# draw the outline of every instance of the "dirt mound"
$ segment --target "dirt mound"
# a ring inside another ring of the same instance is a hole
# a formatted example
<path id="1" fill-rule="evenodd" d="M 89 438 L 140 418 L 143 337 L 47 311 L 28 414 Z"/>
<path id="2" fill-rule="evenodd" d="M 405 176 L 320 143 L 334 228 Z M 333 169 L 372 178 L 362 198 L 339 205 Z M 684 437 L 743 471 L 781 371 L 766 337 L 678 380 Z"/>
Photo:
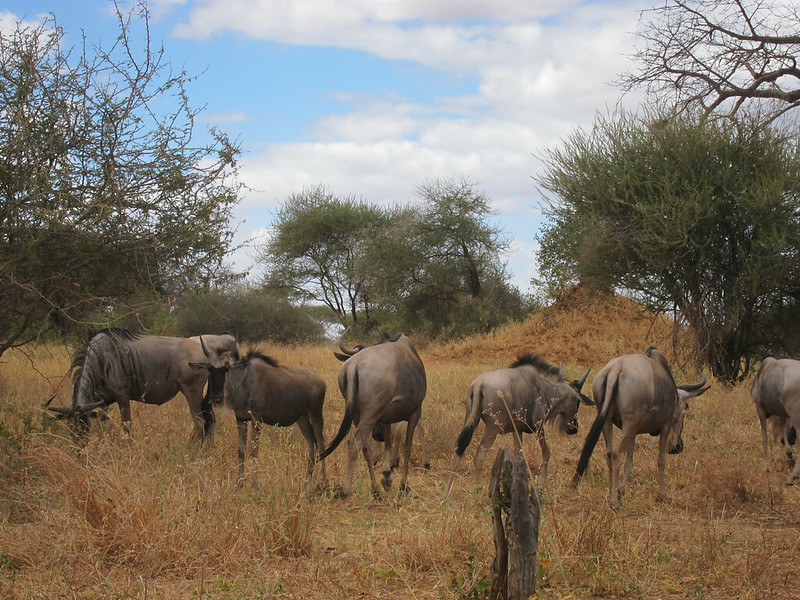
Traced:
<path id="1" fill-rule="evenodd" d="M 656 316 L 633 300 L 615 295 L 593 293 L 581 288 L 575 288 L 564 295 L 554 304 L 533 315 L 523 322 L 509 324 L 490 333 L 458 341 L 432 345 L 426 349 L 426 354 L 467 361 L 479 360 L 500 355 L 509 360 L 521 352 L 541 353 L 549 362 L 576 365 L 592 364 L 598 366 L 619 355 L 635 352 L 644 352 L 649 346 L 657 346 L 671 361 L 682 354 L 682 348 L 686 348 L 685 334 L 674 338 L 672 323 L 662 316 Z"/>

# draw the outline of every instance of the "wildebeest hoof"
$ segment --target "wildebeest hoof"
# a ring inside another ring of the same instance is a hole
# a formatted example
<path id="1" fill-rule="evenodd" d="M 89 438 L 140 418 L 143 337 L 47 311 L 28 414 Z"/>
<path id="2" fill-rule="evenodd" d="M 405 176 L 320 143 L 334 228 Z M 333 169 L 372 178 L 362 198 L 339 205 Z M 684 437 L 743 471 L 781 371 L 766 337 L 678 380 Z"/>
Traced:
<path id="1" fill-rule="evenodd" d="M 387 477 L 384 477 L 381 482 L 383 487 L 384 491 L 389 491 L 391 487 L 392 483 L 391 478 Z"/>
<path id="2" fill-rule="evenodd" d="M 334 498 L 339 499 L 345 499 L 349 497 L 350 493 L 345 491 L 345 490 L 341 487 L 337 489 L 333 495 Z"/>
<path id="3" fill-rule="evenodd" d="M 788 478 L 785 484 L 787 487 L 790 486 L 794 486 L 795 484 L 795 480 L 792 478 L 789 479 Z"/>
<path id="4" fill-rule="evenodd" d="M 424 470 L 429 471 L 431 470 L 431 466 L 429 462 L 425 462 L 423 466 Z"/>

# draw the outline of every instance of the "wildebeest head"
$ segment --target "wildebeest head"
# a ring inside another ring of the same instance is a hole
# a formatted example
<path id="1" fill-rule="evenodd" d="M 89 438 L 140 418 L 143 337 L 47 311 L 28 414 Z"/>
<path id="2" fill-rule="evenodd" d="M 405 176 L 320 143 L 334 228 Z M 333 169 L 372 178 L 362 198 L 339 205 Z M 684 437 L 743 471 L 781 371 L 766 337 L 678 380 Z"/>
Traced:
<path id="1" fill-rule="evenodd" d="M 214 350 L 208 348 L 201 335 L 199 339 L 203 351 L 208 360 L 208 363 L 190 363 L 191 368 L 200 370 L 207 369 L 209 373 L 207 396 L 208 400 L 215 403 L 222 403 L 224 396 L 224 390 L 226 377 L 228 372 L 231 368 L 245 369 L 247 361 L 239 358 L 238 347 L 231 350 L 227 348 Z"/>
<path id="2" fill-rule="evenodd" d="M 588 377 L 591 367 L 577 380 L 568 380 L 564 372 L 563 363 L 558 369 L 548 364 L 540 355 L 524 354 L 519 356 L 509 367 L 515 369 L 524 367 L 531 368 L 551 384 L 539 391 L 544 396 L 549 396 L 554 402 L 548 407 L 544 420 L 550 423 L 555 423 L 557 428 L 566 434 L 573 435 L 578 432 L 577 412 L 581 403 L 588 405 L 594 405 L 593 401 L 581 393 L 581 389 Z"/>
<path id="3" fill-rule="evenodd" d="M 667 452 L 670 454 L 678 454 L 682 452 L 684 447 L 682 437 L 682 433 L 685 417 L 685 411 L 689 408 L 688 399 L 700 396 L 708 390 L 710 386 L 704 387 L 707 382 L 705 375 L 700 371 L 701 378 L 700 382 L 693 384 L 687 384 L 676 386 L 678 396 L 678 400 L 675 406 L 675 411 L 672 417 L 672 425 L 667 443 Z"/>
<path id="4" fill-rule="evenodd" d="M 560 383 L 566 386 L 567 391 L 550 409 L 546 418 L 547 420 L 556 422 L 561 430 L 568 435 L 574 435 L 578 433 L 578 422 L 577 415 L 580 404 L 582 403 L 586 405 L 593 406 L 594 402 L 582 393 L 582 388 L 591 370 L 590 366 L 579 379 L 573 380 L 567 380 L 562 364 L 559 369 Z"/>

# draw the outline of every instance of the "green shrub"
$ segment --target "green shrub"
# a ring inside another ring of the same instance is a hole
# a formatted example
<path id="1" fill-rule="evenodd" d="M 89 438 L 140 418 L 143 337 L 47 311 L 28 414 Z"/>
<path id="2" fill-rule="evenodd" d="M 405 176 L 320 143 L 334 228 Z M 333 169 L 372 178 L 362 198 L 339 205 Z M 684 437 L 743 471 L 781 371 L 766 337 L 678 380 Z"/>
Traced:
<path id="1" fill-rule="evenodd" d="M 172 313 L 176 323 L 176 335 L 186 337 L 206 333 L 231 333 L 241 342 L 256 342 L 268 340 L 278 343 L 320 340 L 324 334 L 324 326 L 304 309 L 291 305 L 287 299 L 278 297 L 257 289 L 243 288 L 232 292 L 212 291 L 190 297 Z"/>

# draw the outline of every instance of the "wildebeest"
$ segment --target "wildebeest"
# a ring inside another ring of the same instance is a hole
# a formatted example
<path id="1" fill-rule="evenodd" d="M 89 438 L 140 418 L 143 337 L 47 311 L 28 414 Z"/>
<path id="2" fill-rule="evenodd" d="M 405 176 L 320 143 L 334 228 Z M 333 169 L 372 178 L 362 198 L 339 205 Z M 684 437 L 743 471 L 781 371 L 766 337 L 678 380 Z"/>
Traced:
<path id="1" fill-rule="evenodd" d="M 262 424 L 284 427 L 296 424 L 306 441 L 308 448 L 308 475 L 312 475 L 317 451 L 325 447 L 323 432 L 323 406 L 326 389 L 325 381 L 309 367 L 279 365 L 275 360 L 253 349 L 242 358 L 230 364 L 214 365 L 212 360 L 207 363 L 192 363 L 191 368 L 209 371 L 209 395 L 216 402 L 222 402 L 235 413 L 238 435 L 238 473 L 237 486 L 243 482 L 248 429 L 248 423 L 252 423 L 251 456 L 256 457 L 258 449 L 258 440 Z M 321 475 L 323 485 L 327 479 L 324 461 L 321 461 Z M 256 475 L 254 470 L 252 482 L 256 488 Z"/>
<path id="2" fill-rule="evenodd" d="M 700 396 L 707 390 L 705 376 L 696 384 L 676 386 L 671 370 L 663 354 L 651 347 L 645 354 L 629 354 L 612 359 L 593 379 L 593 395 L 598 414 L 586 438 L 572 483 L 573 487 L 577 485 L 587 466 L 601 432 L 605 439 L 609 472 L 609 503 L 615 507 L 619 502 L 619 495 L 623 494 L 626 481 L 633 467 L 633 455 L 636 435 L 643 434 L 659 436 L 658 469 L 658 500 L 665 499 L 665 453 L 676 454 L 683 450 L 682 433 L 688 398 Z M 613 426 L 621 428 L 621 438 L 617 451 L 613 449 Z M 625 457 L 625 469 L 620 482 L 620 468 Z"/>
<path id="3" fill-rule="evenodd" d="M 466 397 L 466 413 L 463 428 L 458 438 L 450 473 L 446 487 L 446 495 L 450 491 L 457 468 L 480 420 L 485 424 L 484 435 L 474 455 L 474 475 L 476 483 L 480 483 L 484 457 L 498 434 L 513 433 L 515 451 L 520 452 L 522 444 L 522 433 L 536 433 L 541 448 L 542 456 L 540 481 L 545 489 L 550 451 L 545 438 L 543 423 L 554 423 L 561 431 L 571 434 L 577 433 L 577 412 L 581 403 L 592 405 L 592 401 L 580 392 L 587 378 L 591 367 L 578 380 L 568 381 L 562 368 L 556 368 L 548 364 L 541 356 L 528 353 L 520 356 L 507 368 L 499 369 L 481 374 L 469 386 Z"/>
<path id="4" fill-rule="evenodd" d="M 49 407 L 63 417 L 84 416 L 93 410 L 111 405 L 116 402 L 119 406 L 123 425 L 128 429 L 131 421 L 130 401 L 138 401 L 161 406 L 180 392 L 186 397 L 192 418 L 194 439 L 203 440 L 210 432 L 214 420 L 209 398 L 203 396 L 208 373 L 191 369 L 189 363 L 207 359 L 199 338 L 182 338 L 159 336 L 139 335 L 123 329 L 105 329 L 90 336 L 87 345 L 74 353 L 71 369 L 73 373 L 73 391 L 71 407 Z M 232 335 L 203 335 L 208 351 L 216 362 L 224 362 L 238 358 L 238 347 Z"/>
<path id="5" fill-rule="evenodd" d="M 773 357 L 768 357 L 762 361 L 762 365 L 754 380 L 751 393 L 760 423 L 764 456 L 767 471 L 771 470 L 770 465 L 768 446 L 767 419 L 771 420 L 777 437 L 782 439 L 790 472 L 786 483 L 791 486 L 800 476 L 800 461 L 795 462 L 791 446 L 796 435 L 796 429 L 800 424 L 800 361 L 792 359 L 777 359 Z"/>
<path id="6" fill-rule="evenodd" d="M 326 457 L 338 446 L 348 433 L 353 423 L 357 426 L 355 433 L 348 443 L 348 455 L 345 480 L 340 493 L 345 496 L 350 495 L 355 466 L 359 451 L 362 451 L 366 460 L 373 492 L 376 496 L 381 493 L 374 475 L 369 438 L 376 424 L 383 424 L 385 439 L 391 440 L 389 429 L 392 423 L 407 422 L 400 490 L 406 490 L 410 456 L 414 432 L 421 415 L 421 407 L 427 391 L 426 373 L 423 364 L 410 339 L 401 334 L 391 340 L 387 340 L 372 346 L 348 349 L 340 343 L 340 348 L 349 357 L 341 367 L 338 374 L 338 383 L 345 401 L 345 412 L 339 431 L 330 445 L 320 454 L 320 459 Z M 383 487 L 389 489 L 391 482 L 390 448 L 387 446 L 387 463 L 383 472 Z"/>

